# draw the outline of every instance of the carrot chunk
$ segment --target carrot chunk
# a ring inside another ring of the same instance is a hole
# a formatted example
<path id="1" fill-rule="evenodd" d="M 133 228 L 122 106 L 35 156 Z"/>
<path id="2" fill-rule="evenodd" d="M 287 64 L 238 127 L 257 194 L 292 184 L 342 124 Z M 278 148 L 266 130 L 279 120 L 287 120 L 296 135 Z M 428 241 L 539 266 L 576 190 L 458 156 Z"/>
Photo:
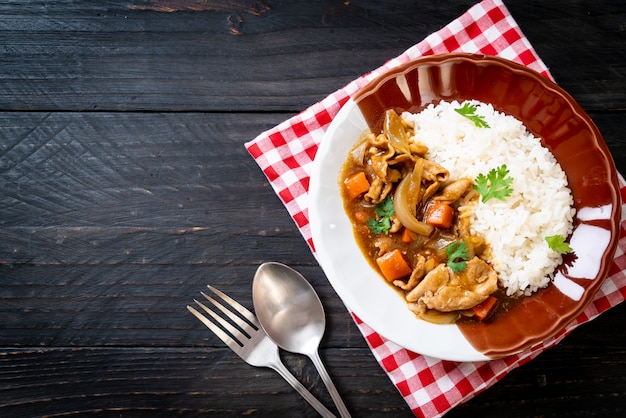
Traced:
<path id="1" fill-rule="evenodd" d="M 353 199 L 364 193 L 368 191 L 370 187 L 370 184 L 365 174 L 362 170 L 358 172 L 350 175 L 344 180 L 344 184 L 349 198 Z"/>
<path id="2" fill-rule="evenodd" d="M 476 320 L 481 321 L 485 319 L 491 312 L 495 308 L 497 300 L 494 296 L 489 296 L 486 300 L 477 305 L 472 308 Z"/>
<path id="3" fill-rule="evenodd" d="M 412 268 L 407 262 L 399 249 L 386 253 L 375 260 L 382 273 L 386 280 L 391 281 L 405 277 L 412 273 Z"/>
<path id="4" fill-rule="evenodd" d="M 403 230 L 401 236 L 401 241 L 406 244 L 408 244 L 414 241 L 415 241 L 414 233 L 407 228 L 403 228 Z"/>
<path id="5" fill-rule="evenodd" d="M 432 203 L 428 208 L 425 221 L 428 224 L 440 228 L 445 229 L 449 228 L 452 224 L 454 216 L 454 208 L 446 203 Z"/>

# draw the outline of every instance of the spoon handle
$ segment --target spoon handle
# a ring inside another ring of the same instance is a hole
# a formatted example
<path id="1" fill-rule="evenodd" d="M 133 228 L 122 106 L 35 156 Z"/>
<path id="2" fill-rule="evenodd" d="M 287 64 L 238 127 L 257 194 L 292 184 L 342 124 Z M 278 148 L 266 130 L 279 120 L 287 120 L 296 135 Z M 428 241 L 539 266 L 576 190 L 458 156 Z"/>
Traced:
<path id="1" fill-rule="evenodd" d="M 268 364 L 268 366 L 280 374 L 305 400 L 324 418 L 336 418 L 336 416 L 330 411 L 301 384 L 284 365 L 280 360 Z"/>
<path id="2" fill-rule="evenodd" d="M 315 351 L 308 357 L 310 357 L 327 388 L 342 418 L 352 418 L 344 403 L 331 379 L 324 366 L 321 360 L 317 351 Z"/>

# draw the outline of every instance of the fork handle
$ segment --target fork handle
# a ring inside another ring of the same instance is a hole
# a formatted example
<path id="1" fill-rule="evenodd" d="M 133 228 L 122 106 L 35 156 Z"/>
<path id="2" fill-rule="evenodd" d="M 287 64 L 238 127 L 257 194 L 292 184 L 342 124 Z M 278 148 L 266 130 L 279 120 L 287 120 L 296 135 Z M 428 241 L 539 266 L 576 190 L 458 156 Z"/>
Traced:
<path id="1" fill-rule="evenodd" d="M 330 411 L 301 384 L 284 365 L 281 361 L 270 363 L 268 366 L 278 372 L 300 395 L 324 418 L 338 418 Z"/>

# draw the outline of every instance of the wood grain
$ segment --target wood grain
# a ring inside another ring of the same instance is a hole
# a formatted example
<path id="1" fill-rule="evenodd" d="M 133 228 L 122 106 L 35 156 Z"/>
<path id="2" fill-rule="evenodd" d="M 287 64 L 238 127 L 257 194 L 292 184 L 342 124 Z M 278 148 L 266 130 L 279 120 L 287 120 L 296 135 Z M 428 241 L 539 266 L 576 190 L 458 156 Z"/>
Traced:
<path id="1" fill-rule="evenodd" d="M 231 36 L 227 12 L 192 12 L 162 13 L 129 9 L 126 1 L 111 1 L 104 5 L 95 5 L 88 1 L 61 2 L 21 1 L 0 8 L 0 27 L 4 28 L 1 55 L 0 78 L 11 85 L 0 97 L 0 110 L 68 110 L 91 111 L 121 110 L 234 111 L 299 111 L 362 74 L 372 70 L 456 17 L 475 1 L 431 2 L 409 5 L 401 1 L 384 2 L 290 2 L 275 6 L 261 16 L 246 17 L 241 36 Z M 560 84 L 574 94 L 586 110 L 626 108 L 622 92 L 626 89 L 623 24 L 626 18 L 623 3 L 617 2 L 600 3 L 589 1 L 563 5 L 558 1 L 531 3 L 517 0 L 506 3 Z M 565 32 L 557 28 L 578 28 Z"/>
<path id="2" fill-rule="evenodd" d="M 288 263 L 303 273 L 319 293 L 327 314 L 327 329 L 320 353 L 354 417 L 412 416 L 403 399 L 384 373 L 283 206 L 242 144 L 401 52 L 464 12 L 475 0 L 405 2 L 401 1 L 160 1 L 16 0 L 0 4 L 0 405 L 0 417 L 284 416 L 305 417 L 317 415 L 274 371 L 248 367 L 187 312 L 185 307 L 211 282 L 251 309 L 251 281 L 258 263 L 271 260 Z M 620 1 L 509 0 L 505 3 L 556 79 L 586 109 L 601 130 L 620 171 L 626 171 L 626 56 L 626 5 Z M 626 334 L 622 333 L 626 307 L 624 303 L 574 331 L 563 342 L 448 414 L 452 417 L 543 417 L 622 416 L 626 411 Z M 311 363 L 299 356 L 282 353 L 287 366 L 331 409 L 332 403 Z"/>
<path id="3" fill-rule="evenodd" d="M 259 16 L 265 13 L 269 10 L 269 6 L 260 1 L 252 0 L 230 1 L 226 0 L 150 0 L 138 0 L 133 2 L 128 6 L 130 9 L 155 11 L 164 12 L 192 11 L 199 12 L 227 12 L 248 13 Z"/>

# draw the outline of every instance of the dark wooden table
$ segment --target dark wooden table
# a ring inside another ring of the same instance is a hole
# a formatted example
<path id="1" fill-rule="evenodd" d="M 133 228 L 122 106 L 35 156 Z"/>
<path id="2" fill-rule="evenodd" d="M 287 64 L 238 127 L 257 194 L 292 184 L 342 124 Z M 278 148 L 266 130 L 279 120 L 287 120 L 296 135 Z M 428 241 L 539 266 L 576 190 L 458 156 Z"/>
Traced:
<path id="1" fill-rule="evenodd" d="M 247 366 L 184 309 L 211 282 L 251 308 L 251 279 L 258 264 L 270 260 L 285 262 L 301 271 L 316 288 L 326 309 L 328 326 L 320 353 L 354 417 L 411 416 L 410 410 L 380 367 L 305 244 L 289 215 L 242 144 L 396 55 L 463 13 L 476 1 L 232 1 L 16 0 L 0 3 L 0 417 L 27 417 L 282 416 L 307 417 L 317 415 L 274 371 Z M 626 413 L 626 303 L 577 330 L 558 345 L 447 415 L 451 417 L 611 417 Z M 626 170 L 626 1 L 545 1 L 509 0 L 507 6 L 558 82 L 580 102 L 601 129 L 620 171 Z M 308 358 L 284 354 L 286 365 L 332 410 L 333 404 Z"/>

